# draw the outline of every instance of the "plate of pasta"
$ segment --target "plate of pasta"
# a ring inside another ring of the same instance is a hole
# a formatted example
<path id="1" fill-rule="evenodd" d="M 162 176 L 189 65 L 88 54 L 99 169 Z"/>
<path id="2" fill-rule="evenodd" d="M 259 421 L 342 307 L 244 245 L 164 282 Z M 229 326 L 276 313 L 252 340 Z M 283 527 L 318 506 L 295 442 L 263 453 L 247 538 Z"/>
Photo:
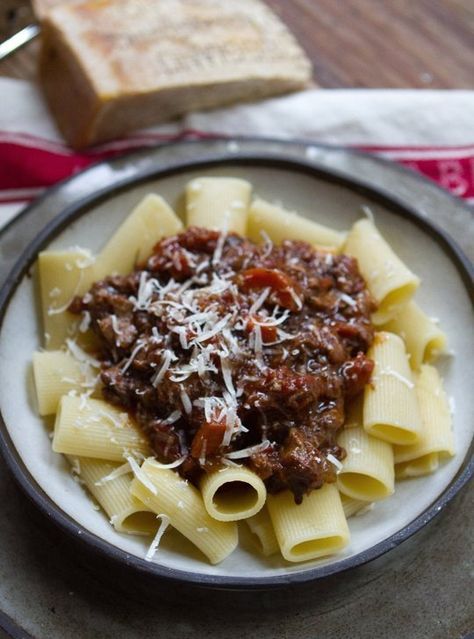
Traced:
<path id="1" fill-rule="evenodd" d="M 242 163 L 226 159 L 180 166 L 168 172 L 157 169 L 91 195 L 52 220 L 25 251 L 3 291 L 5 303 L 1 321 L 0 405 L 3 423 L 1 437 L 13 449 L 52 506 L 59 524 L 116 559 L 160 577 L 216 586 L 277 585 L 314 579 L 370 560 L 410 535 L 437 512 L 467 479 L 473 424 L 465 418 L 472 409 L 466 363 L 462 356 L 473 344 L 467 331 L 472 315 L 463 259 L 441 249 L 437 230 L 388 198 L 302 164 L 251 157 Z"/>

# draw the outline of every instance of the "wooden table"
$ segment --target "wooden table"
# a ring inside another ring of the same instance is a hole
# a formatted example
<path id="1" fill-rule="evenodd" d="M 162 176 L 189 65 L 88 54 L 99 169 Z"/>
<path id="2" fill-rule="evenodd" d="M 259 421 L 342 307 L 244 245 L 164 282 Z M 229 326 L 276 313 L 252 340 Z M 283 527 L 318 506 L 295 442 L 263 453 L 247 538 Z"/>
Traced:
<path id="1" fill-rule="evenodd" d="M 319 86 L 327 88 L 353 87 L 422 88 L 474 88 L 474 0 L 267 0 L 268 4 L 279 14 L 296 36 L 309 55 L 314 65 L 314 80 Z M 27 0 L 0 0 L 0 41 L 9 32 L 13 32 L 32 20 Z M 0 64 L 0 75 L 28 79 L 35 77 L 36 41 Z"/>

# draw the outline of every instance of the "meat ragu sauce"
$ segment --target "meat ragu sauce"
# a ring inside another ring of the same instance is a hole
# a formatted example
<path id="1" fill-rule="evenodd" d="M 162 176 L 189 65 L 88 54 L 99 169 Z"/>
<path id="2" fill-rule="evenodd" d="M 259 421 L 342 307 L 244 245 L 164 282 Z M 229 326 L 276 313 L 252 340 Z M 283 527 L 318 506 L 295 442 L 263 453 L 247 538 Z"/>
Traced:
<path id="1" fill-rule="evenodd" d="M 101 350 L 103 394 L 107 400 L 131 412 L 145 433 L 158 460 L 164 463 L 182 460 L 176 471 L 197 484 L 201 473 L 235 463 L 245 463 L 263 479 L 270 493 L 290 488 L 298 504 L 305 493 L 335 480 L 334 458 L 342 460 L 346 454 L 336 443 L 336 435 L 343 425 L 346 403 L 359 394 L 370 378 L 374 363 L 365 356 L 374 336 L 370 316 L 376 308 L 353 258 L 315 250 L 306 242 L 286 241 L 275 247 L 269 241 L 259 246 L 233 233 L 226 235 L 193 226 L 179 235 L 159 241 L 147 263 L 128 276 L 111 276 L 94 284 L 85 296 L 74 300 L 69 310 L 84 314 L 98 338 Z"/>

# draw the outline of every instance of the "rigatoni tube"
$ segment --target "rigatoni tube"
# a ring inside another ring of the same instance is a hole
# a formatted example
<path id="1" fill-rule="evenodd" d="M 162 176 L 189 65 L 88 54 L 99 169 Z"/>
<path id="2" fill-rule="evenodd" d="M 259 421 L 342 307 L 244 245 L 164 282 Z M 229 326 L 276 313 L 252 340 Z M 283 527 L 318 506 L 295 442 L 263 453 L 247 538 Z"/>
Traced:
<path id="1" fill-rule="evenodd" d="M 394 450 L 396 464 L 395 468 L 397 478 L 401 478 L 424 475 L 433 472 L 438 466 L 440 457 L 454 456 L 454 441 L 448 400 L 437 369 L 429 365 L 422 365 L 416 379 L 416 390 L 422 422 L 422 428 L 419 441 L 411 446 L 396 446 Z"/>
<path id="2" fill-rule="evenodd" d="M 164 199 L 156 194 L 148 194 L 138 204 L 117 229 L 98 255 L 94 269 L 95 280 L 99 280 L 112 274 L 119 274 L 124 275 L 130 273 L 137 263 L 143 262 L 149 257 L 155 244 L 164 237 L 175 235 L 182 230 L 182 223 Z"/>
<path id="3" fill-rule="evenodd" d="M 40 351 L 33 354 L 33 373 L 38 404 L 39 415 L 43 416 L 55 413 L 62 396 L 67 394 L 72 390 L 83 392 L 95 388 L 95 379 L 94 372 L 91 366 L 80 362 L 65 351 Z"/>
<path id="4" fill-rule="evenodd" d="M 44 335 L 44 344 L 47 349 L 57 349 L 63 345 L 66 339 L 74 334 L 78 321 L 78 317 L 68 312 L 68 308 L 76 295 L 83 295 L 95 279 L 95 260 L 90 251 L 78 248 L 67 250 L 42 251 L 38 257 L 38 272 L 40 288 Z"/>
<path id="5" fill-rule="evenodd" d="M 118 532 L 142 535 L 150 535 L 156 532 L 159 524 L 155 514 L 140 501 L 131 495 L 130 490 L 132 480 L 130 467 L 125 474 L 119 473 L 125 465 L 103 460 L 81 457 L 69 458 L 77 475 L 84 483 L 87 489 L 97 501 L 109 517 L 111 523 Z"/>
<path id="6" fill-rule="evenodd" d="M 363 422 L 364 428 L 368 434 L 394 444 L 405 445 L 410 445 L 415 443 L 419 440 L 422 426 L 412 373 L 409 366 L 404 344 L 400 337 L 392 333 L 381 332 L 376 334 L 373 344 L 368 353 L 368 357 L 374 360 L 375 364 L 371 382 L 365 388 L 363 408 Z"/>
<path id="7" fill-rule="evenodd" d="M 226 177 L 199 177 L 188 183 L 186 187 L 186 220 L 188 226 L 200 226 L 205 228 L 229 232 L 233 231 L 242 235 L 246 235 L 248 209 L 252 187 L 250 183 L 242 179 Z"/>
<path id="8" fill-rule="evenodd" d="M 370 502 L 359 500 L 349 497 L 343 493 L 340 493 L 343 508 L 346 519 L 359 514 L 363 514 L 366 510 L 371 510 L 373 506 L 373 502 Z"/>
<path id="9" fill-rule="evenodd" d="M 82 456 L 112 461 L 125 461 L 124 455 L 130 454 L 146 456 L 149 452 L 149 447 L 144 437 L 130 418 L 128 414 L 121 411 L 103 400 L 90 399 L 66 395 L 62 397 L 58 407 L 54 429 L 53 450 L 63 454 Z"/>
<path id="10" fill-rule="evenodd" d="M 266 233 L 272 241 L 278 244 L 285 240 L 300 240 L 308 242 L 314 245 L 338 250 L 344 242 L 346 234 L 313 221 L 296 213 L 257 198 L 252 203 L 249 210 L 248 233 L 248 238 L 257 243 L 262 241 L 262 230 Z"/>
<path id="11" fill-rule="evenodd" d="M 388 323 L 384 326 L 384 330 L 398 334 L 404 340 L 408 354 L 410 355 L 410 364 L 413 369 L 418 370 L 423 362 L 430 362 L 446 350 L 446 335 L 436 324 L 433 320 L 424 313 L 415 302 L 411 301 Z"/>
<path id="12" fill-rule="evenodd" d="M 266 489 L 262 480 L 253 472 L 245 467 L 229 466 L 203 476 L 200 486 L 205 506 L 209 514 L 214 518 L 220 521 L 236 521 L 250 517 L 263 508 L 266 498 Z"/>
<path id="13" fill-rule="evenodd" d="M 164 514 L 169 517 L 171 525 L 201 550 L 213 564 L 218 563 L 227 557 L 235 548 L 238 542 L 237 526 L 235 522 L 224 522 L 218 521 L 211 517 L 205 509 L 201 494 L 195 487 L 171 470 L 161 468 L 151 459 L 147 459 L 140 468 L 140 476 L 132 480 L 131 493 L 157 514 Z"/>
<path id="14" fill-rule="evenodd" d="M 256 514 L 245 520 L 245 521 L 253 535 L 253 536 L 258 542 L 258 547 L 261 553 L 265 556 L 270 556 L 279 551 L 279 546 L 268 510 L 265 506 Z"/>
<path id="15" fill-rule="evenodd" d="M 293 493 L 287 491 L 268 496 L 267 503 L 269 512 L 282 555 L 287 560 L 293 562 L 306 561 L 332 554 L 342 549 L 349 543 L 350 535 L 338 490 L 334 484 L 325 484 L 320 489 L 314 490 L 303 498 L 303 503 L 295 504 Z"/>
<path id="16" fill-rule="evenodd" d="M 365 501 L 377 501 L 385 498 L 394 493 L 394 464 L 392 446 L 388 443 L 367 434 L 362 427 L 343 430 L 338 438 L 338 444 L 346 450 L 346 456 L 343 462 L 343 466 L 337 477 L 337 484 L 340 491 L 352 498 Z"/>
<path id="17" fill-rule="evenodd" d="M 360 270 L 367 283 L 369 290 L 378 304 L 378 310 L 372 317 L 374 323 L 378 325 L 386 323 L 396 315 L 403 306 L 407 304 L 420 284 L 420 279 L 400 260 L 372 222 L 366 218 L 355 223 L 347 238 L 343 251 L 356 258 L 357 258 Z"/>

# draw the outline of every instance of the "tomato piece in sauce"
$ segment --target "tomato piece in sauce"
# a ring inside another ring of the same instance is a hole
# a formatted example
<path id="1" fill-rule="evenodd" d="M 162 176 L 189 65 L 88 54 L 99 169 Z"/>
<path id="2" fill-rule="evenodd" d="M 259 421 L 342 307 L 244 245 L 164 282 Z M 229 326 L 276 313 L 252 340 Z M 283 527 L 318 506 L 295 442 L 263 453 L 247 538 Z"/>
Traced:
<path id="1" fill-rule="evenodd" d="M 260 267 L 256 267 L 244 271 L 239 278 L 243 290 L 246 291 L 254 289 L 261 289 L 269 287 L 274 293 L 280 306 L 289 310 L 294 311 L 301 309 L 301 302 L 298 295 L 300 293 L 298 284 L 288 275 L 277 269 L 271 269 Z"/>
<path id="2" fill-rule="evenodd" d="M 267 344 L 276 341 L 278 335 L 277 332 L 277 327 L 271 325 L 267 326 L 259 323 L 260 328 L 262 337 L 263 344 Z M 248 333 L 253 332 L 256 322 L 251 318 L 247 320 L 247 324 L 246 326 Z"/>
<path id="3" fill-rule="evenodd" d="M 191 454 L 194 459 L 199 459 L 201 455 L 208 456 L 212 456 L 216 454 L 222 444 L 226 428 L 225 423 L 212 421 L 214 422 L 204 422 L 200 427 L 194 436 L 191 446 Z"/>

